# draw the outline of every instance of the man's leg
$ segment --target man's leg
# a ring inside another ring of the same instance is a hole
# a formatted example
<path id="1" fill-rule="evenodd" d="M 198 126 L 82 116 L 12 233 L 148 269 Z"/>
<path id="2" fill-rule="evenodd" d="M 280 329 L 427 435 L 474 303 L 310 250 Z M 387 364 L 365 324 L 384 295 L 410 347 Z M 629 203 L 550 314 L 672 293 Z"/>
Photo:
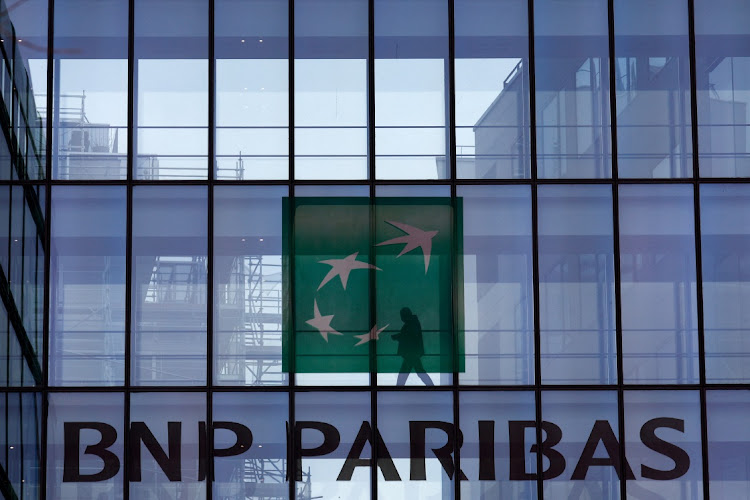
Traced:
<path id="1" fill-rule="evenodd" d="M 434 384 L 424 368 L 422 363 L 421 358 L 416 360 L 415 365 L 415 371 L 420 379 L 421 379 L 426 386 L 434 386 Z"/>
<path id="2" fill-rule="evenodd" d="M 412 365 L 408 362 L 405 357 L 401 365 L 397 379 L 397 386 L 404 386 L 410 373 L 412 369 Z"/>

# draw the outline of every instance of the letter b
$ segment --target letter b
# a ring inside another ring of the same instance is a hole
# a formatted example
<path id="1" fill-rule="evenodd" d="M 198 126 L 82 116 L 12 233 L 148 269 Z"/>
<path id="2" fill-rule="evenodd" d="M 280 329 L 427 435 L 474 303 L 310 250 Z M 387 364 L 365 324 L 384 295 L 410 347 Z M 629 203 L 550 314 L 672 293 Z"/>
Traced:
<path id="1" fill-rule="evenodd" d="M 115 443 L 117 436 L 117 431 L 113 426 L 100 422 L 64 422 L 64 459 L 63 482 L 94 482 L 105 481 L 115 476 L 121 467 L 118 457 L 112 452 L 107 449 Z M 82 429 L 90 429 L 98 431 L 102 437 L 98 443 L 86 446 L 83 454 L 96 455 L 104 461 L 104 467 L 100 472 L 93 474 L 80 474 L 80 435 Z"/>

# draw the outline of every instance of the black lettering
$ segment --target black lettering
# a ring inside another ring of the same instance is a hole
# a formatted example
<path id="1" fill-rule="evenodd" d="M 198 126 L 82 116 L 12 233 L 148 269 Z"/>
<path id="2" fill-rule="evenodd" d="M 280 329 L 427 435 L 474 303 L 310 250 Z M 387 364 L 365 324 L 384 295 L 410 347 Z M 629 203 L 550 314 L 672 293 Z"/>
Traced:
<path id="1" fill-rule="evenodd" d="M 105 481 L 115 476 L 121 467 L 118 457 L 108 449 L 114 444 L 117 438 L 117 432 L 113 426 L 100 422 L 64 422 L 64 459 L 63 482 L 94 482 Z M 80 434 L 82 429 L 90 429 L 100 432 L 101 438 L 98 443 L 86 446 L 84 453 L 97 456 L 103 460 L 104 466 L 102 470 L 93 474 L 80 474 L 80 458 L 79 454 L 80 444 Z"/>
<path id="2" fill-rule="evenodd" d="M 365 466 L 369 466 L 372 460 L 360 458 L 362 451 L 369 440 L 372 450 L 372 429 L 369 422 L 363 421 L 361 426 L 349 452 L 346 460 L 337 479 L 339 481 L 350 481 L 356 467 Z M 379 432 L 380 431 L 376 431 L 377 439 L 378 443 L 377 448 L 378 465 L 386 481 L 400 481 L 401 479 L 394 464 L 390 454 Z"/>
<path id="3" fill-rule="evenodd" d="M 131 481 L 137 482 L 141 481 L 141 442 L 144 444 L 168 479 L 173 482 L 181 480 L 181 422 L 168 422 L 168 456 L 164 451 L 153 434 L 144 422 L 131 422 L 129 448 L 130 454 L 129 473 Z"/>
<path id="4" fill-rule="evenodd" d="M 208 450 L 208 442 L 209 440 L 206 422 L 204 421 L 199 421 L 198 426 L 199 459 L 198 481 L 204 481 L 206 478 L 207 472 Z"/>
<path id="5" fill-rule="evenodd" d="M 509 421 L 510 475 L 510 480 L 536 480 L 537 474 L 527 474 L 525 467 L 525 459 L 526 449 L 524 435 L 525 429 L 536 425 L 535 421 Z M 550 465 L 548 469 L 542 473 L 542 479 L 552 479 L 561 475 L 564 471 L 566 464 L 564 456 L 552 448 L 562 440 L 562 430 L 556 425 L 550 422 L 542 421 L 541 429 L 546 433 L 546 438 L 542 441 L 541 453 L 549 459 Z M 538 453 L 539 447 L 535 443 L 529 450 L 533 453 Z"/>
<path id="6" fill-rule="evenodd" d="M 298 421 L 295 425 L 295 452 L 297 458 L 296 465 L 296 480 L 302 481 L 302 457 L 312 457 L 326 455 L 336 450 L 340 443 L 340 433 L 334 426 L 323 422 L 305 421 Z M 323 433 L 323 443 L 317 447 L 313 448 L 302 448 L 302 431 L 305 429 L 313 429 Z"/>
<path id="7" fill-rule="evenodd" d="M 218 457 L 224 457 L 240 455 L 249 449 L 253 442 L 253 436 L 251 430 L 247 427 L 238 423 L 226 421 L 217 421 L 213 423 L 213 429 L 220 429 L 229 430 L 235 434 L 236 438 L 235 444 L 228 448 L 222 449 L 218 449 L 214 448 L 213 456 Z"/>
<path id="8" fill-rule="evenodd" d="M 479 480 L 496 480 L 495 467 L 495 421 L 478 421 L 479 435 Z"/>
<path id="9" fill-rule="evenodd" d="M 659 470 L 643 465 L 641 467 L 641 474 L 644 478 L 656 480 L 670 480 L 679 478 L 686 474 L 690 466 L 690 457 L 683 449 L 656 436 L 655 430 L 662 427 L 674 429 L 684 433 L 684 420 L 672 418 L 663 417 L 650 420 L 643 425 L 640 432 L 640 438 L 644 445 L 650 449 L 667 457 L 674 461 L 675 465 L 673 469 L 666 471 Z"/>
<path id="10" fill-rule="evenodd" d="M 620 445 L 608 421 L 604 420 L 597 420 L 594 425 L 576 466 L 571 478 L 573 480 L 585 480 L 588 470 L 590 466 L 611 466 L 615 468 L 618 478 L 622 479 L 620 463 Z M 608 454 L 608 458 L 594 458 L 594 454 L 600 441 L 602 442 Z M 636 479 L 626 459 L 625 466 L 625 473 L 626 479 Z"/>
<path id="11" fill-rule="evenodd" d="M 426 480 L 426 465 L 425 461 L 426 457 L 426 429 L 430 428 L 442 430 L 447 436 L 447 443 L 443 446 L 432 450 L 435 456 L 440 462 L 448 477 L 452 479 L 455 471 L 455 466 L 451 454 L 454 450 L 454 427 L 451 423 L 439 421 L 412 421 L 409 423 L 410 433 L 410 480 Z M 467 479 L 462 470 L 459 475 L 461 480 Z M 459 430 L 459 448 L 463 440 L 462 435 Z"/>
<path id="12" fill-rule="evenodd" d="M 219 421 L 213 422 L 213 428 L 214 432 L 210 439 L 207 432 L 206 422 L 202 421 L 199 424 L 199 467 L 198 480 L 203 481 L 206 477 L 206 465 L 208 460 L 207 453 L 207 441 L 214 441 L 215 430 L 220 429 L 231 430 L 235 435 L 236 441 L 230 448 L 220 449 L 213 448 L 213 452 L 211 457 L 222 457 L 233 456 L 241 454 L 248 450 L 252 444 L 253 440 L 252 432 L 245 426 L 239 423 L 224 421 Z"/>

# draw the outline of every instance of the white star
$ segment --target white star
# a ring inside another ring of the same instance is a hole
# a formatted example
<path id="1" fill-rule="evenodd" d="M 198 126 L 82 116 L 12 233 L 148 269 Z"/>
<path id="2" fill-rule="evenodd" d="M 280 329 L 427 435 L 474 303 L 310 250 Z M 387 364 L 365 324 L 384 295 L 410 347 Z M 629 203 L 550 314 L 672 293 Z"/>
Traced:
<path id="1" fill-rule="evenodd" d="M 330 327 L 330 323 L 334 315 L 321 316 L 316 300 L 314 300 L 314 317 L 311 319 L 305 322 L 318 330 L 326 342 L 328 342 L 328 334 L 339 335 L 344 335 Z"/>
<path id="2" fill-rule="evenodd" d="M 368 342 L 372 340 L 376 341 L 379 340 L 379 334 L 386 329 L 389 325 L 384 326 L 383 328 L 377 329 L 377 325 L 374 325 L 370 332 L 366 334 L 358 335 L 354 335 L 361 340 L 354 346 L 357 346 Z"/>
<path id="3" fill-rule="evenodd" d="M 424 255 L 425 273 L 426 275 L 429 265 L 430 257 L 431 253 L 432 239 L 438 232 L 437 230 L 433 231 L 425 231 L 403 223 L 391 221 L 385 221 L 389 224 L 407 233 L 407 235 L 400 236 L 377 244 L 377 246 L 404 243 L 404 247 L 398 255 L 398 257 L 416 248 L 421 247 Z"/>
<path id="4" fill-rule="evenodd" d="M 317 289 L 320 290 L 325 284 L 338 275 L 340 278 L 344 289 L 346 289 L 349 273 L 355 269 L 371 269 L 382 270 L 375 266 L 364 262 L 358 261 L 356 259 L 358 252 L 356 252 L 343 259 L 334 259 L 318 261 L 321 263 L 330 265 L 332 268 L 324 278 Z"/>

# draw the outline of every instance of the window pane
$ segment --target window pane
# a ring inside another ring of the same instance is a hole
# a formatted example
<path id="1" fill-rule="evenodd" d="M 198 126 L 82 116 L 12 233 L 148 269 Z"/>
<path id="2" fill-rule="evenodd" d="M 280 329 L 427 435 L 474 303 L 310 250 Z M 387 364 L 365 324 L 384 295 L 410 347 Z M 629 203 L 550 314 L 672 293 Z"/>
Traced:
<path id="1" fill-rule="evenodd" d="M 706 395 L 707 413 L 708 455 L 711 498 L 744 498 L 750 490 L 750 471 L 747 466 L 750 455 L 750 431 L 747 425 L 747 416 L 750 412 L 750 391 L 708 391 Z"/>
<path id="2" fill-rule="evenodd" d="M 620 462 L 619 453 L 617 394 L 613 391 L 581 392 L 555 392 L 547 391 L 542 393 L 542 417 L 550 429 L 543 433 L 543 439 L 554 440 L 554 427 L 557 427 L 564 444 L 560 444 L 557 449 L 564 459 L 564 464 L 548 465 L 547 474 L 552 477 L 544 482 L 544 498 L 579 498 L 583 497 L 612 500 L 620 498 L 620 487 L 616 464 Z"/>
<path id="3" fill-rule="evenodd" d="M 117 500 L 122 498 L 124 468 L 119 466 L 115 475 L 107 480 L 94 481 L 64 481 L 63 476 L 65 461 L 66 446 L 65 425 L 79 424 L 80 428 L 69 434 L 71 438 L 79 437 L 79 447 L 74 451 L 78 454 L 79 464 L 78 473 L 85 477 L 101 473 L 105 466 L 101 458 L 92 453 L 87 453 L 87 447 L 95 445 L 104 439 L 103 431 L 82 424 L 95 420 L 97 427 L 103 424 L 105 432 L 113 430 L 117 440 L 107 449 L 117 457 L 118 463 L 122 465 L 124 436 L 123 429 L 123 395 L 119 393 L 65 393 L 67 394 L 49 394 L 49 414 L 47 424 L 47 497 L 63 500 L 73 500 L 83 498 L 91 498 L 99 500 Z"/>
<path id="4" fill-rule="evenodd" d="M 746 335 L 750 322 L 747 312 L 747 294 L 750 290 L 750 277 L 747 272 L 750 260 L 750 190 L 748 185 L 704 185 L 700 187 L 701 199 L 701 225 L 706 372 L 706 381 L 718 383 L 743 383 L 750 379 L 750 349 L 746 344 Z"/>
<path id="5" fill-rule="evenodd" d="M 215 5 L 216 106 L 216 179 L 286 179 L 288 175 L 288 37 L 287 3 L 270 0 L 248 2 L 243 0 L 216 0 Z"/>
<path id="6" fill-rule="evenodd" d="M 461 497 L 468 499 L 510 498 L 518 500 L 532 500 L 537 498 L 536 481 L 532 479 L 522 480 L 514 479 L 510 481 L 510 467 L 517 467 L 518 462 L 511 463 L 511 453 L 516 453 L 516 449 L 511 450 L 511 438 L 515 443 L 521 437 L 511 422 L 535 421 L 535 404 L 533 392 L 460 392 L 460 424 L 464 438 L 460 456 L 461 468 L 469 480 L 461 481 Z M 530 447 L 536 442 L 535 429 L 532 425 L 524 429 L 522 433 L 523 456 L 521 462 L 526 473 L 533 474 L 536 470 L 536 454 L 529 452 Z"/>
<path id="7" fill-rule="evenodd" d="M 207 177 L 208 69 L 208 43 L 207 0 L 184 0 L 177 3 L 172 0 L 135 0 L 136 111 L 137 143 L 135 165 L 135 177 L 141 179 L 198 179 Z"/>
<path id="8" fill-rule="evenodd" d="M 666 498 L 703 499 L 699 396 L 697 391 L 626 391 L 624 395 L 625 448 L 627 460 L 631 466 L 636 479 L 628 481 L 626 486 L 629 498 Z M 668 452 L 663 442 L 671 444 Z"/>
<path id="9" fill-rule="evenodd" d="M 750 4 L 743 0 L 695 0 L 696 72 L 698 119 L 698 134 L 700 158 L 700 174 L 705 177 L 750 177 L 750 61 L 750 28 L 746 20 L 750 18 Z"/>
<path id="10" fill-rule="evenodd" d="M 455 19 L 455 91 L 457 176 L 461 178 L 529 178 L 529 122 L 528 37 L 527 0 L 456 0 L 454 5 Z"/>
<path id="11" fill-rule="evenodd" d="M 133 383 L 137 385 L 185 385 L 206 383 L 206 290 L 207 268 L 207 193 L 205 187 L 189 186 L 139 186 L 134 188 L 133 194 L 132 349 L 131 360 Z"/>
<path id="12" fill-rule="evenodd" d="M 36 186 L 26 185 L 24 189 L 24 197 L 23 234 L 23 278 L 22 295 L 15 297 L 21 313 L 22 323 L 40 366 L 42 365 L 44 308 L 44 266 L 45 258 L 43 245 L 45 236 L 45 228 L 43 224 L 45 210 L 44 205 L 45 196 L 44 191 L 44 186 Z"/>
<path id="13" fill-rule="evenodd" d="M 127 175 L 127 156 L 128 56 L 128 2 L 123 0 L 104 2 L 92 0 L 74 0 L 55 3 L 54 41 L 57 84 L 53 100 L 55 127 L 53 159 L 53 178 L 69 180 L 84 179 L 125 179 Z"/>
<path id="14" fill-rule="evenodd" d="M 44 179 L 46 169 L 45 148 L 46 141 L 45 126 L 47 88 L 48 8 L 48 0 L 29 0 L 21 2 L 8 2 L 4 8 L 0 30 L 0 41 L 3 45 L 4 53 L 1 57 L 7 66 L 0 69 L 3 87 L 2 97 L 10 122 L 7 127 L 8 133 L 14 133 L 16 141 L 16 170 L 11 173 L 12 178 L 29 179 Z"/>
<path id="15" fill-rule="evenodd" d="M 454 436 L 452 398 L 450 392 L 381 392 L 378 396 L 378 429 L 391 457 L 400 481 L 386 479 L 381 468 L 378 481 L 378 498 L 384 500 L 407 500 L 430 498 L 450 500 L 454 497 L 454 484 L 444 466 L 455 466 L 455 460 L 453 456 Z M 434 451 L 447 446 L 445 461 L 441 463 Z M 424 453 L 424 461 L 417 458 L 416 462 L 412 462 L 413 453 Z M 419 442 L 414 439 L 425 442 L 423 451 Z M 395 479 L 395 474 L 389 476 Z"/>
<path id="16" fill-rule="evenodd" d="M 295 0 L 295 176 L 300 179 L 364 179 L 368 177 L 367 160 L 368 141 L 367 126 L 367 108 L 368 9 L 366 0 Z"/>
<path id="17" fill-rule="evenodd" d="M 614 269 L 612 199 L 610 186 L 539 186 L 538 201 L 540 305 L 542 376 L 545 383 L 595 383 L 608 384 L 617 382 L 614 295 Z"/>
<path id="18" fill-rule="evenodd" d="M 214 458 L 214 470 L 213 497 L 225 499 L 242 499 L 249 498 L 258 500 L 263 498 L 286 499 L 289 495 L 289 486 L 287 476 L 287 428 L 289 395 L 285 393 L 215 393 L 213 406 L 214 438 L 214 448 L 218 450 L 229 449 L 238 441 L 234 432 L 220 428 L 218 422 L 231 422 L 241 424 L 251 430 L 253 438 L 252 445 L 242 453 L 238 455 Z"/>
<path id="19" fill-rule="evenodd" d="M 10 290 L 14 297 L 21 297 L 23 282 L 22 272 L 23 268 L 23 243 L 24 229 L 23 224 L 26 207 L 25 202 L 25 198 L 23 186 L 13 185 L 11 188 L 11 194 L 10 235 L 12 240 L 10 246 L 10 266 L 7 276 L 10 287 Z"/>
<path id="20" fill-rule="evenodd" d="M 222 186 L 214 188 L 214 341 L 215 363 L 214 383 L 220 385 L 275 385 L 287 383 L 287 374 L 282 371 L 282 310 L 284 306 L 284 294 L 282 276 L 282 217 L 286 217 L 282 207 L 282 198 L 287 195 L 287 187 Z"/>
<path id="21" fill-rule="evenodd" d="M 370 378 L 368 373 L 295 373 L 295 380 L 298 385 L 368 385 Z M 352 186 L 341 185 L 337 186 L 297 186 L 294 191 L 297 199 L 308 197 L 327 197 L 331 198 L 346 197 L 354 197 L 365 198 L 369 196 L 369 188 L 365 186 Z M 319 335 L 312 325 L 302 323 L 302 315 L 314 316 L 314 310 L 315 300 L 312 304 L 304 304 L 296 308 L 298 323 L 294 326 L 295 332 L 295 346 L 307 336 L 313 333 Z M 324 315 L 330 314 L 324 306 L 321 310 Z M 332 319 L 331 325 L 335 330 L 336 322 Z M 296 349 L 295 354 L 299 357 L 300 350 Z M 315 362 L 315 355 L 310 358 Z M 346 230 L 351 231 L 350 226 Z M 321 360 L 326 358 L 322 355 Z M 366 260 L 361 258 L 363 262 Z"/>
<path id="22" fill-rule="evenodd" d="M 40 393 L 30 392 L 19 393 L 18 392 L 0 394 L 0 410 L 3 414 L 0 418 L 0 425 L 2 452 L 0 452 L 0 467 L 3 471 L 3 489 L 12 491 L 12 497 L 25 500 L 40 498 L 40 479 L 41 453 L 40 443 L 42 410 Z M 5 496 L 11 498 L 10 494 Z"/>
<path id="23" fill-rule="evenodd" d="M 454 354 L 461 356 L 465 350 L 462 345 L 463 339 L 454 337 L 454 326 L 461 320 L 453 317 L 451 297 L 454 289 L 452 271 L 454 264 L 451 254 L 452 213 L 449 187 L 444 185 L 429 185 L 409 186 L 389 185 L 376 187 L 375 224 L 375 242 L 383 242 L 405 233 L 386 221 L 401 217 L 420 229 L 437 230 L 431 241 L 428 271 L 423 273 L 424 254 L 417 251 L 398 257 L 400 246 L 381 246 L 376 243 L 376 265 L 384 271 L 375 275 L 376 324 L 389 326 L 382 335 L 388 335 L 377 343 L 377 384 L 382 385 L 410 385 L 427 386 L 452 384 L 454 371 L 461 371 L 462 361 L 456 366 Z M 422 332 L 422 343 L 407 340 L 418 331 Z M 394 268 L 398 270 L 395 279 L 392 274 Z"/>
<path id="24" fill-rule="evenodd" d="M 528 186 L 459 186 L 457 192 L 463 204 L 463 312 L 465 327 L 466 372 L 460 374 L 461 384 L 532 384 L 534 379 L 533 297 L 532 287 L 533 265 L 532 252 L 530 190 Z"/>
<path id="25" fill-rule="evenodd" d="M 691 185 L 624 185 L 619 188 L 620 251 L 623 357 L 624 378 L 626 383 L 698 383 L 698 357 L 695 245 L 694 236 L 693 191 Z"/>
<path id="26" fill-rule="evenodd" d="M 535 0 L 534 8 L 536 108 L 538 177 L 543 178 L 602 178 L 611 176 L 608 34 L 607 2 L 595 0 L 574 0 L 563 2 L 551 0 Z"/>
<path id="27" fill-rule="evenodd" d="M 126 191 L 124 186 L 55 186 L 52 195 L 52 232 L 50 334 L 50 385 L 120 385 L 124 383 L 125 283 Z"/>
<path id="28" fill-rule="evenodd" d="M 168 453 L 175 447 L 179 447 L 180 453 L 179 482 L 170 480 L 143 441 L 137 442 L 130 449 L 141 454 L 141 481 L 136 481 L 130 476 L 130 499 L 135 500 L 150 498 L 165 500 L 199 499 L 206 497 L 206 479 L 200 477 L 200 444 L 201 422 L 206 422 L 206 396 L 202 393 L 137 393 L 131 395 L 130 417 L 131 425 L 130 440 L 140 437 L 132 430 L 140 424 L 140 429 L 144 425 L 149 429 L 143 433 L 148 442 L 161 448 L 163 453 Z"/>
<path id="29" fill-rule="evenodd" d="M 688 4 L 681 0 L 666 0 L 655 2 L 648 0 L 614 0 L 615 20 L 617 139 L 618 143 L 618 171 L 620 177 L 639 178 L 662 178 L 692 176 L 692 156 L 688 29 Z"/>
<path id="30" fill-rule="evenodd" d="M 377 177 L 384 179 L 425 179 L 448 178 L 451 170 L 446 157 L 448 140 L 446 131 L 448 64 L 448 3 L 428 0 L 375 0 L 375 47 L 376 159 Z"/>
<path id="31" fill-rule="evenodd" d="M 295 423 L 296 427 L 295 433 L 302 450 L 313 449 L 327 442 L 333 444 L 337 434 L 341 442 L 331 451 L 321 456 L 297 459 L 297 467 L 296 490 L 298 498 L 342 498 L 354 500 L 363 500 L 370 499 L 370 465 L 362 465 L 351 470 L 349 476 L 345 467 L 346 457 L 356 445 L 361 450 L 356 458 L 368 461 L 371 457 L 372 431 L 370 425 L 370 392 L 358 393 L 299 393 L 296 397 Z M 327 429 L 328 435 L 313 427 L 320 423 L 331 425 L 333 429 Z"/>

